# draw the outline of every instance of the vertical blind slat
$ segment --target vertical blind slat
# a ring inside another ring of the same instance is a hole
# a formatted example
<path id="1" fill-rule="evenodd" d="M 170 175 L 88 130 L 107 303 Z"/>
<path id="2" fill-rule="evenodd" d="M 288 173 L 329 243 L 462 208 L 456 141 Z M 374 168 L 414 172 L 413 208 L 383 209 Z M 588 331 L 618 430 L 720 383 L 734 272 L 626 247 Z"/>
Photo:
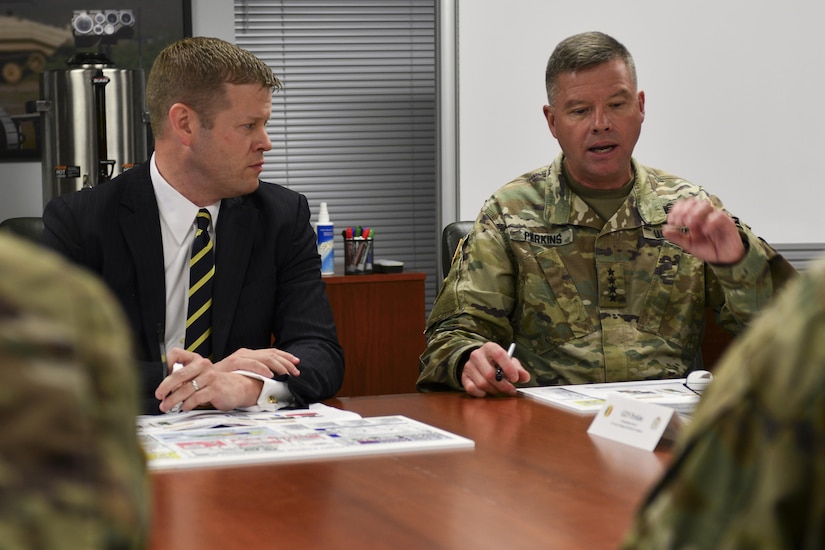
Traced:
<path id="1" fill-rule="evenodd" d="M 316 220 L 320 202 L 326 201 L 338 234 L 346 226 L 370 226 L 376 228 L 375 257 L 404 261 L 406 270 L 426 273 L 426 303 L 422 315 L 427 314 L 441 280 L 437 273 L 437 251 L 434 244 L 437 233 L 436 133 L 436 0 L 292 0 L 235 0 L 235 34 L 237 43 L 264 60 L 284 83 L 284 89 L 273 95 L 272 116 L 268 129 L 274 149 L 266 154 L 262 178 L 291 188 L 306 195 Z M 337 270 L 342 272 L 343 244 L 338 237 L 335 244 Z"/>

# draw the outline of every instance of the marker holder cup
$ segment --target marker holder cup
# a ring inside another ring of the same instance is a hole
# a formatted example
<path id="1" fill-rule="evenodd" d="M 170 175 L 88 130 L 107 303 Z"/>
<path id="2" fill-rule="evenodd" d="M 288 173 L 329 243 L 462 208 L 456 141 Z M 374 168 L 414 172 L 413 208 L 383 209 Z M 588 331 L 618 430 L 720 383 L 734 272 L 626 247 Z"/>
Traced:
<path id="1" fill-rule="evenodd" d="M 354 238 L 344 238 L 345 275 L 368 274 L 373 272 L 373 238 L 354 237 Z"/>

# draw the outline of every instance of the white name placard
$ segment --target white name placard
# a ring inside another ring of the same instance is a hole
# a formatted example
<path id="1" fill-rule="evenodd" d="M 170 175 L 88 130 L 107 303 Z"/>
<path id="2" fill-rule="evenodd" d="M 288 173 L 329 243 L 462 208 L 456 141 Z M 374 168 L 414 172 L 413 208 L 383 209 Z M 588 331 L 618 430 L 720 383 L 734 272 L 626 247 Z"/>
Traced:
<path id="1" fill-rule="evenodd" d="M 673 437 L 681 424 L 679 417 L 672 408 L 652 403 L 643 402 L 616 394 L 610 394 L 588 428 L 588 433 L 623 443 L 650 451 L 654 450 L 666 432 L 668 437 Z"/>

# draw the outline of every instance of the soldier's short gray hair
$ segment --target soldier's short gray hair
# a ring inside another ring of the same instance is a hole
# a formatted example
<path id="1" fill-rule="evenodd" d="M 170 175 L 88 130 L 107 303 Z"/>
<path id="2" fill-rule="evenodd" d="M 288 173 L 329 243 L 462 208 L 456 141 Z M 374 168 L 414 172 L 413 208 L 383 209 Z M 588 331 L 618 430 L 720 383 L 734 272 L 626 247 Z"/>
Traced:
<path id="1" fill-rule="evenodd" d="M 585 68 L 620 59 L 626 64 L 635 87 L 637 80 L 635 64 L 631 55 L 625 46 L 610 36 L 601 32 L 585 32 L 568 37 L 558 44 L 551 55 L 546 66 L 545 81 L 549 104 L 553 105 L 557 90 L 558 79 L 561 74 L 573 72 Z"/>

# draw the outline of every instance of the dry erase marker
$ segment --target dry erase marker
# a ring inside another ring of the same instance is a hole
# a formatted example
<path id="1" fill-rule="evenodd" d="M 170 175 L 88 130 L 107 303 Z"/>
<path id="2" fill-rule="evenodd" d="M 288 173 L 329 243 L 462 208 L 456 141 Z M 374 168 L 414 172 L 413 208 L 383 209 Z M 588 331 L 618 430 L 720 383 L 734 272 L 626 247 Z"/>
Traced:
<path id="1" fill-rule="evenodd" d="M 496 366 L 496 372 L 495 377 L 496 381 L 503 381 L 503 372 L 500 366 Z M 512 358 L 516 346 L 515 342 L 510 344 L 508 351 L 508 357 Z"/>

